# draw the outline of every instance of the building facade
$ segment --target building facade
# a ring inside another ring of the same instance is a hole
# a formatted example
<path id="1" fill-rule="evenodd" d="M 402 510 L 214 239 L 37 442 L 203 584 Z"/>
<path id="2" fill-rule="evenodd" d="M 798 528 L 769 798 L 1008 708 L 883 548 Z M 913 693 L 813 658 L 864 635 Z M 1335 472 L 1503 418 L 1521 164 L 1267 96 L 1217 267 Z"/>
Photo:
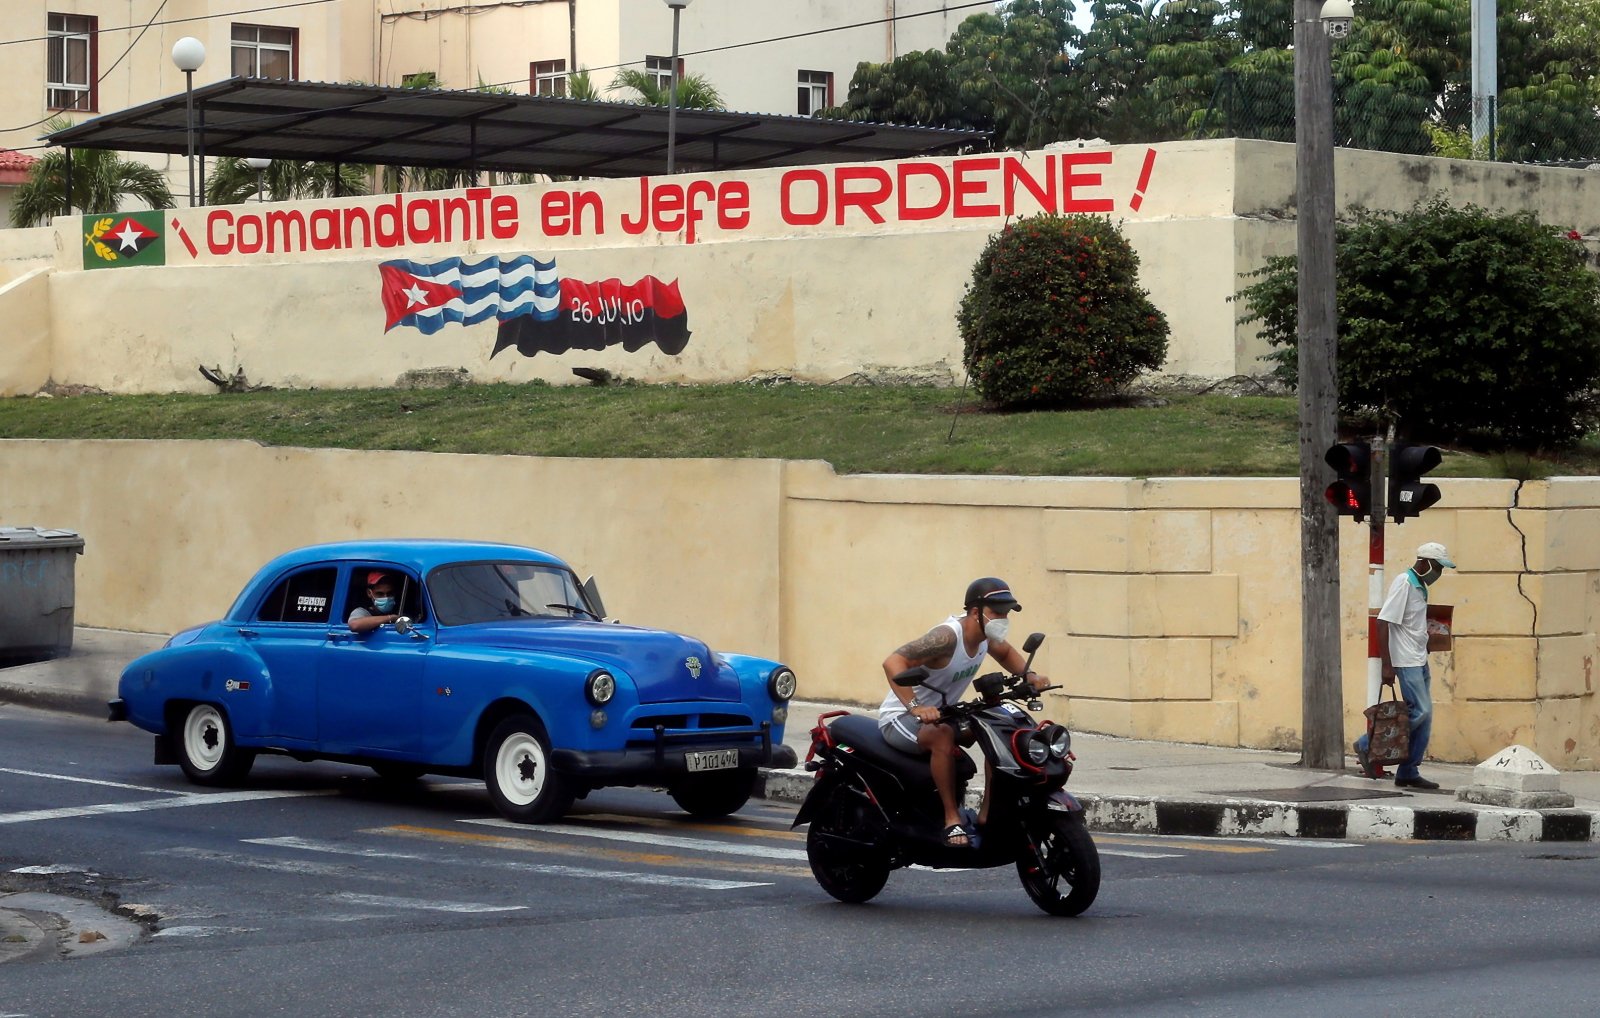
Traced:
<path id="1" fill-rule="evenodd" d="M 76 122 L 184 92 L 186 78 L 169 57 L 177 39 L 193 35 L 205 45 L 207 58 L 192 80 L 197 87 L 238 75 L 332 82 L 353 81 L 398 86 L 424 79 L 445 88 L 503 87 L 519 93 L 566 94 L 569 73 L 583 69 L 604 90 L 622 67 L 644 70 L 664 84 L 671 70 L 673 10 L 660 0 L 335 0 L 275 6 L 268 0 L 9 0 L 0 39 L 0 91 L 6 113 L 0 120 L 0 147 L 35 154 L 48 122 L 59 115 Z M 728 110 L 807 115 L 843 99 L 856 64 L 942 46 L 962 19 L 995 6 L 941 0 L 692 0 L 679 14 L 679 71 L 702 75 L 717 88 Z M 187 169 L 181 156 L 139 156 L 164 171 L 181 204 L 187 196 Z M 635 95 L 623 89 L 605 96 L 625 100 Z"/>

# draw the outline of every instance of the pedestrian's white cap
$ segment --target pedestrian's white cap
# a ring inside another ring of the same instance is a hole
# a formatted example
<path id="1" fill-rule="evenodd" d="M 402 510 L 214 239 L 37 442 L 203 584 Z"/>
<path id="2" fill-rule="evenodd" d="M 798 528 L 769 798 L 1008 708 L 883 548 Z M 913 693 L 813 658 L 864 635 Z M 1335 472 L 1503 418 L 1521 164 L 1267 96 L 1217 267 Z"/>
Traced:
<path id="1" fill-rule="evenodd" d="M 1446 548 L 1442 543 L 1434 542 L 1429 542 L 1421 545 L 1417 550 L 1417 557 L 1435 561 L 1444 567 L 1455 568 L 1455 563 L 1450 559 Z"/>

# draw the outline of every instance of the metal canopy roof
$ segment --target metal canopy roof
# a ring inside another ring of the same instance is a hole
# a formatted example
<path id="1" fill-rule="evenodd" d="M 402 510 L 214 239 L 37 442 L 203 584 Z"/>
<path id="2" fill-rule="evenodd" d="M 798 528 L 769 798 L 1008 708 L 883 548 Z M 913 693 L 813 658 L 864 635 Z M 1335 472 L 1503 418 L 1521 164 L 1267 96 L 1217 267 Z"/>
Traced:
<path id="1" fill-rule="evenodd" d="M 472 91 L 428 90 L 237 77 L 193 90 L 197 150 L 206 155 L 508 171 L 602 177 L 654 175 L 665 170 L 668 118 L 666 107 Z M 679 170 L 713 170 L 900 158 L 956 148 L 982 139 L 983 133 L 788 116 L 697 110 L 677 110 L 675 158 Z M 180 94 L 93 119 L 47 136 L 50 143 L 67 147 L 186 154 L 186 95 Z"/>

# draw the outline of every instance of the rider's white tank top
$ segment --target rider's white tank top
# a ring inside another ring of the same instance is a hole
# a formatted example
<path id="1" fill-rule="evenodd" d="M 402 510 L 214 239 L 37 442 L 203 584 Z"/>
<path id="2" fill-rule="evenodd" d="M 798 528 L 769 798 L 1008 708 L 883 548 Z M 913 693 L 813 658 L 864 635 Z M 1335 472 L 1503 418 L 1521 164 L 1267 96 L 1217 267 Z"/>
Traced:
<path id="1" fill-rule="evenodd" d="M 987 639 L 980 640 L 973 654 L 967 655 L 961 627 L 962 616 L 952 615 L 943 624 L 955 633 L 956 645 L 950 661 L 945 667 L 931 671 L 923 684 L 912 689 L 916 705 L 939 706 L 957 701 L 971 683 L 987 651 Z M 884 727 L 907 711 L 893 686 L 880 708 L 879 727 Z"/>

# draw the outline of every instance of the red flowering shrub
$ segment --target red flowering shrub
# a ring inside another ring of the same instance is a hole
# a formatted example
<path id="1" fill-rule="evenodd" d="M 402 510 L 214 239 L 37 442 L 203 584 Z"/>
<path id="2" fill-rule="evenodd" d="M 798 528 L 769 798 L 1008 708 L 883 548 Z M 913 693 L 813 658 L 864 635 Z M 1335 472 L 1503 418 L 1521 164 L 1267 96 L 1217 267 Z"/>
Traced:
<path id="1" fill-rule="evenodd" d="M 1169 330 L 1166 320 L 1137 282 L 1138 257 L 1119 230 L 1103 216 L 1043 214 L 1019 220 L 991 238 L 977 260 L 958 315 L 966 368 L 980 396 L 1008 408 L 1069 406 L 1118 391 L 1142 371 L 1158 368 L 1164 361 Z"/>

